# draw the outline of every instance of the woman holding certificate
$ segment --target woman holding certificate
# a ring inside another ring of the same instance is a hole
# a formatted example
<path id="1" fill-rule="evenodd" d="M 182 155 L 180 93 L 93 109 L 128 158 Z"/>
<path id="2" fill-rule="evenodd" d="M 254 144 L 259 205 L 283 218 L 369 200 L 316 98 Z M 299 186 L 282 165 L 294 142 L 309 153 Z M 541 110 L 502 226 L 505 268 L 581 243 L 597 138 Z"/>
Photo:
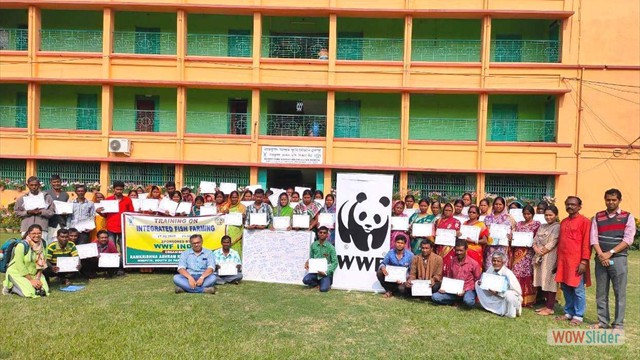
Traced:
<path id="1" fill-rule="evenodd" d="M 436 244 L 438 241 L 437 237 L 438 229 L 451 230 L 455 231 L 456 234 L 454 238 L 460 236 L 460 232 L 459 232 L 461 225 L 459 220 L 453 217 L 454 208 L 451 203 L 444 204 L 442 217 L 436 221 L 435 229 L 436 233 Z M 443 258 L 443 271 L 447 271 L 451 264 L 453 258 L 455 257 L 454 246 L 446 245 L 437 245 L 437 254 Z"/>
<path id="2" fill-rule="evenodd" d="M 328 242 L 335 246 L 335 219 L 336 209 L 335 196 L 332 194 L 327 194 L 324 199 L 325 201 L 324 205 L 320 211 L 321 214 L 325 213 L 326 214 L 333 214 L 333 222 L 330 227 L 322 223 L 321 218 L 323 216 L 319 216 L 319 226 L 327 226 L 329 234 L 328 235 Z"/>
<path id="3" fill-rule="evenodd" d="M 484 270 L 489 269 L 492 265 L 491 261 L 492 255 L 495 251 L 500 251 L 504 254 L 508 254 L 508 239 L 506 235 L 512 231 L 515 227 L 515 222 L 509 214 L 503 197 L 497 197 L 493 202 L 491 213 L 485 217 L 484 222 L 489 230 L 489 235 L 484 254 Z M 493 230 L 492 229 L 492 225 L 499 225 Z M 507 258 L 507 264 L 509 263 Z"/>
<path id="4" fill-rule="evenodd" d="M 244 215 L 246 211 L 246 207 L 241 203 L 240 199 L 240 195 L 238 191 L 234 190 L 229 193 L 229 202 L 225 208 L 224 207 L 224 212 L 228 214 L 231 213 L 239 213 L 243 215 L 243 219 L 242 223 L 244 223 Z M 242 254 L 242 246 L 243 226 L 227 225 L 226 232 L 227 230 L 227 235 L 231 237 L 232 244 L 231 245 L 232 249 L 236 251 L 240 254 Z"/>
<path id="5" fill-rule="evenodd" d="M 227 205 L 225 202 L 225 197 L 224 193 L 220 191 L 216 191 L 214 199 L 215 199 L 215 204 L 217 213 L 220 214 L 224 214 L 225 212 L 225 208 Z"/>
<path id="6" fill-rule="evenodd" d="M 535 253 L 534 251 L 529 244 L 517 244 L 513 241 L 514 234 L 509 234 L 508 237 L 512 241 L 511 254 L 511 269 L 515 275 L 519 282 L 522 290 L 523 306 L 530 306 L 534 304 L 536 299 L 536 290 L 533 286 L 533 260 Z M 526 205 L 522 213 L 525 219 L 517 223 L 515 229 L 516 234 L 521 233 L 530 233 L 530 239 L 534 238 L 541 224 L 533 220 L 533 216 L 535 212 L 531 205 Z M 528 245 L 530 246 L 517 246 L 519 245 Z"/>
<path id="7" fill-rule="evenodd" d="M 91 231 L 89 236 L 91 241 L 97 240 L 97 233 L 102 230 L 106 230 L 106 218 L 97 213 L 96 214 L 94 219 L 95 221 L 95 230 Z M 93 197 L 94 206 L 96 210 L 102 209 L 100 205 L 99 205 L 101 201 L 105 199 L 105 197 L 101 192 L 96 192 Z"/>
<path id="8" fill-rule="evenodd" d="M 546 302 L 546 306 L 535 311 L 540 315 L 544 316 L 553 315 L 557 290 L 557 285 L 553 271 L 556 267 L 557 255 L 557 247 L 560 230 L 560 224 L 557 220 L 558 210 L 556 206 L 550 205 L 545 210 L 545 218 L 546 222 L 539 227 L 533 242 L 533 251 L 535 252 L 533 270 L 533 287 L 540 287 Z"/>
<path id="9" fill-rule="evenodd" d="M 392 227 L 390 235 L 390 249 L 393 249 L 395 246 L 395 240 L 397 236 L 402 235 L 405 239 L 408 238 L 407 229 L 400 228 L 394 227 L 394 222 L 393 218 L 405 218 L 408 216 L 404 213 L 405 207 L 405 203 L 401 200 L 395 200 L 392 206 Z M 405 245 L 407 250 L 411 250 L 411 245 L 408 241 Z M 408 225 L 408 218 L 405 224 Z M 396 224 L 400 224 L 397 221 Z"/>
<path id="10" fill-rule="evenodd" d="M 46 246 L 42 238 L 42 226 L 35 224 L 28 227 L 22 242 L 15 245 L 13 258 L 9 264 L 3 286 L 2 294 L 6 295 L 13 293 L 23 297 L 29 297 L 34 298 L 49 295 L 49 288 L 46 280 L 42 273 L 47 266 L 46 259 Z"/>
<path id="11" fill-rule="evenodd" d="M 294 209 L 294 215 L 309 215 L 309 226 L 308 230 L 312 230 L 316 227 L 317 223 L 317 216 L 320 211 L 319 205 L 313 200 L 313 195 L 311 190 L 304 190 L 302 198 L 302 202 L 298 203 Z"/>
<path id="12" fill-rule="evenodd" d="M 464 222 L 463 226 L 473 226 L 480 229 L 478 237 L 473 239 L 467 236 L 465 239 L 467 241 L 468 245 L 467 255 L 478 262 L 481 266 L 483 263 L 483 255 L 484 247 L 487 243 L 487 238 L 489 234 L 488 230 L 485 224 L 479 220 L 480 211 L 478 206 L 474 205 L 470 205 L 468 211 L 468 220 Z"/>
<path id="13" fill-rule="evenodd" d="M 427 236 L 422 235 L 422 231 L 427 223 L 431 228 L 436 218 L 434 215 L 428 214 L 429 206 L 429 200 L 424 198 L 419 201 L 418 206 L 419 211 L 412 214 L 409 220 L 411 236 L 411 249 L 414 254 L 417 255 L 421 254 L 421 242 L 427 238 Z M 433 230 L 429 233 L 432 234 Z"/>

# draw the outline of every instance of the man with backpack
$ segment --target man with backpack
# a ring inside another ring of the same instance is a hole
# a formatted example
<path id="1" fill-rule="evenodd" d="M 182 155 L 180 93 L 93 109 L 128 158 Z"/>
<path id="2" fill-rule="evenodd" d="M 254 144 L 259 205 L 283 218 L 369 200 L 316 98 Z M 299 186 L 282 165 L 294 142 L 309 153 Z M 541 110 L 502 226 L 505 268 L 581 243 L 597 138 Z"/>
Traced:
<path id="1" fill-rule="evenodd" d="M 34 176 L 30 176 L 27 181 L 27 185 L 29 192 L 17 199 L 14 210 L 15 214 L 21 219 L 21 232 L 24 233 L 31 225 L 38 224 L 42 229 L 42 238 L 47 240 L 47 231 L 49 223 L 49 219 L 55 214 L 55 209 L 52 197 L 48 194 L 40 190 L 41 185 L 39 179 Z"/>

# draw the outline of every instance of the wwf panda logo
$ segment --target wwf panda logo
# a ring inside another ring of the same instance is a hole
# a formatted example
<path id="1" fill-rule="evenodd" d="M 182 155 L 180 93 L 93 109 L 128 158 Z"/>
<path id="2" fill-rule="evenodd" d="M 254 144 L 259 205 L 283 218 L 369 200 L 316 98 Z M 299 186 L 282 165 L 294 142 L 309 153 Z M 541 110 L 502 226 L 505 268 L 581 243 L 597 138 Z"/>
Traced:
<path id="1" fill-rule="evenodd" d="M 390 201 L 389 197 L 383 196 L 376 200 L 369 200 L 366 194 L 362 192 L 356 196 L 356 201 L 347 201 L 340 207 L 338 215 L 338 231 L 343 242 L 348 243 L 353 242 L 357 249 L 366 252 L 370 249 L 377 249 L 383 246 L 386 239 L 389 227 Z"/>

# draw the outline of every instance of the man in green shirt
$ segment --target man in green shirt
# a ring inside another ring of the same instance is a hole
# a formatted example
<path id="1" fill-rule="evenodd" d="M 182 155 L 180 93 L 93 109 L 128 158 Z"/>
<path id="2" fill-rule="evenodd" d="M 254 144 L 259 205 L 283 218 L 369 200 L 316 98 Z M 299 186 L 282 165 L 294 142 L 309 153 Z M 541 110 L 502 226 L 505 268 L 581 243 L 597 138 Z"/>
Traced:
<path id="1" fill-rule="evenodd" d="M 304 284 L 314 288 L 319 286 L 319 292 L 327 292 L 331 287 L 333 274 L 337 267 L 338 264 L 335 247 L 326 241 L 328 237 L 328 227 L 322 226 L 318 228 L 317 239 L 311 246 L 310 251 L 310 259 L 326 259 L 326 271 L 315 269 L 316 261 L 310 269 L 309 259 L 305 264 L 305 268 L 307 271 L 312 270 L 303 279 Z"/>
<path id="2" fill-rule="evenodd" d="M 59 229 L 57 232 L 57 240 L 48 245 L 46 257 L 47 267 L 43 272 L 48 281 L 50 277 L 56 277 L 65 285 L 69 285 L 70 281 L 69 277 L 74 273 L 63 272 L 65 273 L 59 273 L 59 269 L 57 266 L 57 261 L 59 257 L 78 257 L 78 252 L 75 243 L 69 240 L 69 229 Z M 78 264 L 78 271 L 80 267 Z"/>

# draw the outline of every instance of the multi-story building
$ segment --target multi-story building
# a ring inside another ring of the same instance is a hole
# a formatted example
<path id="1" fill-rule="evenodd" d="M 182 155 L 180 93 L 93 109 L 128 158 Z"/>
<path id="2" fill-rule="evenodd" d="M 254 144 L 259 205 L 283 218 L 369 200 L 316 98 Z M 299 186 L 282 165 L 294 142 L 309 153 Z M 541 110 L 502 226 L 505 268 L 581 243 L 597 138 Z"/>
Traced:
<path id="1" fill-rule="evenodd" d="M 626 209 L 640 212 L 640 118 L 638 114 L 640 86 L 640 26 L 638 2 L 622 0 L 600 1 L 570 0 L 308 0 L 303 3 L 291 0 L 2 0 L 0 14 L 0 177 L 21 180 L 35 174 L 43 178 L 57 172 L 69 181 L 100 182 L 104 191 L 110 181 L 118 179 L 140 184 L 161 183 L 174 178 L 179 185 L 197 185 L 200 180 L 229 181 L 244 185 L 258 183 L 271 187 L 300 185 L 327 190 L 335 186 L 336 173 L 353 170 L 395 174 L 395 190 L 438 191 L 452 196 L 471 191 L 537 199 L 543 196 L 581 195 L 589 212 L 602 207 L 602 191 L 613 186 L 623 190 Z M 116 138 L 130 141 L 130 151 L 115 150 L 109 147 Z"/>

